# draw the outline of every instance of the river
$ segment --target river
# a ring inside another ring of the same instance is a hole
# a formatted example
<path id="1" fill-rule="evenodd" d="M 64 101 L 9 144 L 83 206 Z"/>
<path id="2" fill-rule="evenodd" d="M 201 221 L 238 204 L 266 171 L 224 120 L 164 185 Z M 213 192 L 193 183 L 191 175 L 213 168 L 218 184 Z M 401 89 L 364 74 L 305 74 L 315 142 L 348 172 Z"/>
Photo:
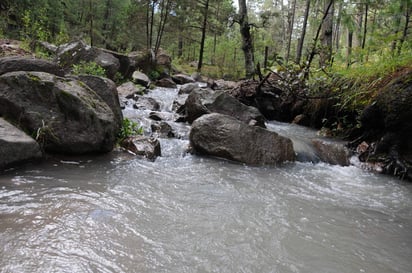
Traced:
<path id="1" fill-rule="evenodd" d="M 250 272 L 351 273 L 356 272 L 389 273 L 394 272 L 407 273 L 412 271 L 412 184 L 364 171 L 354 166 L 344 167 L 330 165 L 325 163 L 297 162 L 274 167 L 253 167 L 213 158 L 201 157 L 184 153 L 188 140 L 184 139 L 161 139 L 162 155 L 154 162 L 134 157 L 126 153 L 114 152 L 106 155 L 69 158 L 52 157 L 45 161 L 6 171 L 0 178 L 0 273 L 40 272 Z"/>

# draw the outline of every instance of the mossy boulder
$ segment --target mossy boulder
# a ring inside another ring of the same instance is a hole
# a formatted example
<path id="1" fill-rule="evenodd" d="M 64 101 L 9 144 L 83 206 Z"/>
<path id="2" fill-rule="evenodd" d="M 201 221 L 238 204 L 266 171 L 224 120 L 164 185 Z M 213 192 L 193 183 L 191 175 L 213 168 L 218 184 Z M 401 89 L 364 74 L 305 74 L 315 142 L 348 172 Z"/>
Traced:
<path id="1" fill-rule="evenodd" d="M 78 154 L 94 152 L 107 152 L 113 149 L 120 124 L 112 110 L 99 95 L 80 80 L 62 78 L 51 74 L 40 72 L 8 72 L 0 77 L 0 115 L 11 121 L 24 131 L 38 139 L 45 151 L 55 153 Z"/>

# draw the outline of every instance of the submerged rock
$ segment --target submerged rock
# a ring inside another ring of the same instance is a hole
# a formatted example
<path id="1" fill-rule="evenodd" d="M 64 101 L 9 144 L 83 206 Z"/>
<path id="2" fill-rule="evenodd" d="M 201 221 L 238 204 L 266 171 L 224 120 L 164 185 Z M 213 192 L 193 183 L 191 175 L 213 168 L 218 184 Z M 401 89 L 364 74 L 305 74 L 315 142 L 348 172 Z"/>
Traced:
<path id="1" fill-rule="evenodd" d="M 135 95 L 133 99 L 136 102 L 133 104 L 133 108 L 135 109 L 148 110 L 155 111 L 159 111 L 160 109 L 160 105 L 154 98 L 137 95 Z"/>
<path id="2" fill-rule="evenodd" d="M 78 154 L 93 152 L 107 152 L 113 149 L 120 124 L 112 110 L 100 96 L 81 81 L 63 78 L 51 74 L 40 72 L 11 72 L 0 76 L 0 115 L 12 121 L 29 134 L 37 133 L 46 152 Z"/>
<path id="3" fill-rule="evenodd" d="M 175 137 L 175 135 L 173 131 L 173 128 L 168 123 L 164 121 L 160 121 L 160 122 L 153 123 L 151 126 L 151 129 L 154 134 L 161 138 L 170 138 Z"/>
<path id="4" fill-rule="evenodd" d="M 0 118 L 0 169 L 1 169 L 9 165 L 20 163 L 25 161 L 38 159 L 42 157 L 42 153 L 38 144 L 35 140 L 19 129 L 12 125 L 2 118 Z"/>
<path id="5" fill-rule="evenodd" d="M 342 143 L 337 141 L 327 140 L 318 138 L 312 140 L 313 147 L 314 147 L 317 155 L 322 162 L 325 162 L 334 165 L 347 166 L 351 165 L 349 160 L 351 154 L 348 148 Z"/>
<path id="6" fill-rule="evenodd" d="M 154 161 L 157 157 L 161 155 L 161 148 L 159 140 L 154 138 L 142 136 L 137 136 L 133 137 L 129 137 L 125 139 L 121 142 L 121 146 L 128 151 L 136 155 L 142 156 L 149 159 Z"/>
<path id="7" fill-rule="evenodd" d="M 190 134 L 190 142 L 193 149 L 198 153 L 220 157 L 248 164 L 258 165 L 273 164 L 278 164 L 287 161 L 295 161 L 295 154 L 291 140 L 281 136 L 274 132 L 271 132 L 263 128 L 246 124 L 233 117 L 216 113 L 204 115 L 193 122 Z"/>

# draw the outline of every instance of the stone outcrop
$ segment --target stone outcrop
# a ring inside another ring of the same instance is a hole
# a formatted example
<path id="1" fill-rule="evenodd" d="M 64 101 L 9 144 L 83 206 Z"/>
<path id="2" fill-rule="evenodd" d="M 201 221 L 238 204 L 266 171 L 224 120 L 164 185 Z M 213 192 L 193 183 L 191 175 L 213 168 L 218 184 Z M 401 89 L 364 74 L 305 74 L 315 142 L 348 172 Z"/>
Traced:
<path id="1" fill-rule="evenodd" d="M 0 77 L 0 115 L 8 119 L 28 133 L 37 135 L 38 140 L 47 152 L 74 154 L 78 154 L 94 152 L 107 152 L 112 150 L 115 143 L 117 133 L 120 126 L 112 110 L 99 95 L 81 81 L 63 78 L 44 72 L 20 72 L 9 72 Z"/>
<path id="2" fill-rule="evenodd" d="M 5 167 L 10 165 L 15 164 L 21 163 L 29 160 L 33 160 L 40 159 L 42 155 L 40 148 L 38 144 L 35 140 L 19 129 L 12 125 L 2 118 L 0 118 L 0 170 Z"/>
<path id="3" fill-rule="evenodd" d="M 32 71 L 45 72 L 59 76 L 64 76 L 64 71 L 55 63 L 46 60 L 33 58 L 29 57 L 13 56 L 8 57 L 0 58 L 0 75 L 10 72 L 19 71 Z"/>
<path id="4" fill-rule="evenodd" d="M 289 139 L 281 136 L 274 132 L 271 132 L 263 128 L 246 124 L 233 117 L 216 113 L 204 115 L 193 122 L 190 134 L 190 143 L 195 152 L 208 155 L 220 157 L 248 164 L 256 165 L 277 164 L 287 161 L 294 161 L 295 157 L 292 141 Z"/>
<path id="5" fill-rule="evenodd" d="M 243 104 L 233 97 L 221 91 L 217 91 L 199 88 L 192 91 L 189 95 L 185 103 L 187 119 L 190 123 L 205 114 L 214 113 L 219 113 L 235 117 L 237 119 L 245 123 L 265 127 L 265 119 L 258 109 Z"/>

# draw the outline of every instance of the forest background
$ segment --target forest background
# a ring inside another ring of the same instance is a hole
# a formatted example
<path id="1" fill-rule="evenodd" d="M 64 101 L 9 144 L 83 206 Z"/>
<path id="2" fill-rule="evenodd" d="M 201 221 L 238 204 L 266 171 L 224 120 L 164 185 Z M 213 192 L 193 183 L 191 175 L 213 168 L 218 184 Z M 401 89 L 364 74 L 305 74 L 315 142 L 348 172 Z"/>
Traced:
<path id="1" fill-rule="evenodd" d="M 237 79 L 244 76 L 244 55 L 242 51 L 242 37 L 239 31 L 239 22 L 243 15 L 238 8 L 239 4 L 228 0 L 62 0 L 1 0 L 0 5 L 1 14 L 0 27 L 0 36 L 27 41 L 40 40 L 58 44 L 64 43 L 76 38 L 82 38 L 91 45 L 122 52 L 127 52 L 144 49 L 165 50 L 172 56 L 175 64 L 185 67 L 189 64 L 199 70 L 203 69 L 211 77 Z M 247 6 L 247 22 L 253 44 L 253 64 L 274 69 L 274 66 L 286 64 L 305 65 L 308 61 L 316 63 L 316 68 L 323 69 L 333 67 L 341 72 L 351 72 L 350 68 L 363 67 L 362 74 L 370 73 L 368 67 L 374 64 L 373 72 L 385 71 L 394 67 L 411 63 L 410 16 L 412 9 L 412 0 L 257 0 L 243 1 Z"/>

